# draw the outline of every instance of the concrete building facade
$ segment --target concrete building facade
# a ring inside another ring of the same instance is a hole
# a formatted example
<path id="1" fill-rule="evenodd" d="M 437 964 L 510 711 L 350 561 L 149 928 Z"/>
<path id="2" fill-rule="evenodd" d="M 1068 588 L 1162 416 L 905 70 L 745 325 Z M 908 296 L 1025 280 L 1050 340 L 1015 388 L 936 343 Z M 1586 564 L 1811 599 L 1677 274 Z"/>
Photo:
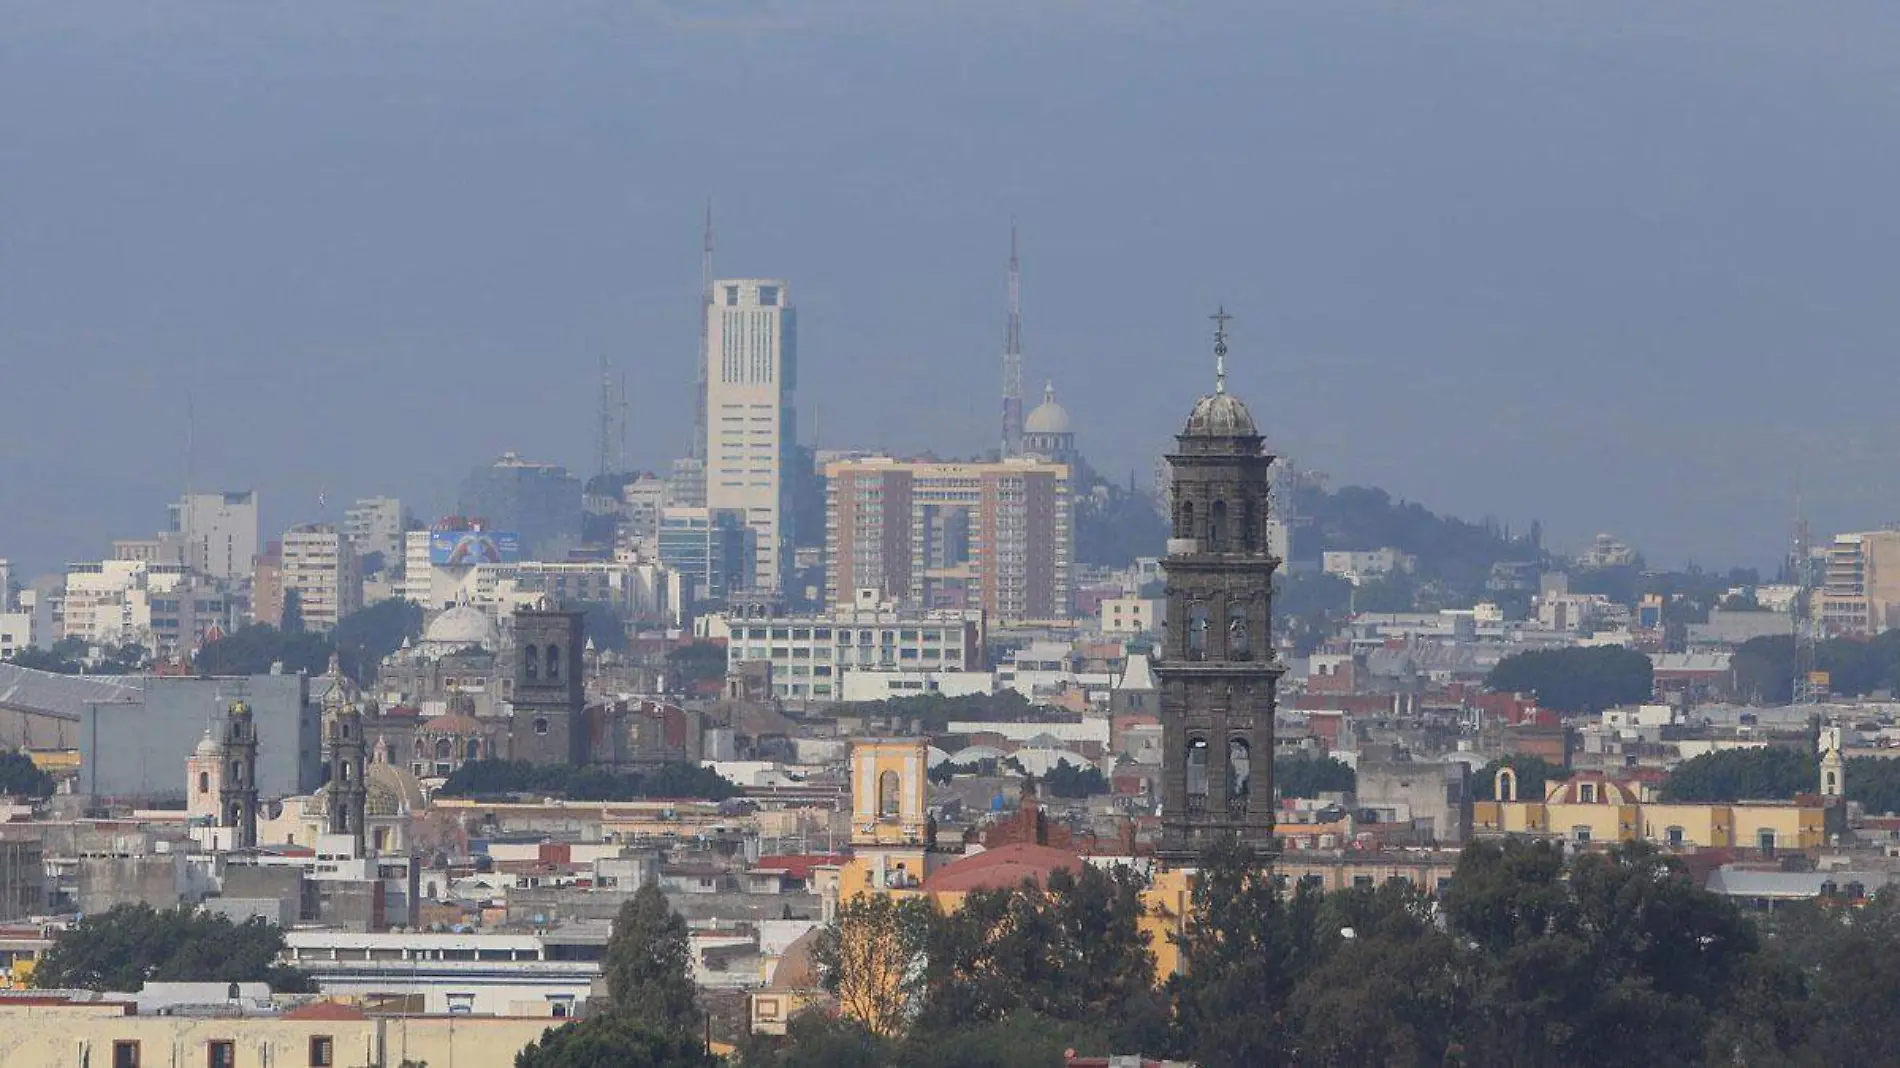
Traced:
<path id="1" fill-rule="evenodd" d="M 362 577 L 356 552 L 348 537 L 333 524 L 309 524 L 288 530 L 282 539 L 281 580 L 286 600 L 291 593 L 296 593 L 304 627 L 312 632 L 333 630 L 338 621 L 362 608 Z"/>
<path id="2" fill-rule="evenodd" d="M 755 536 L 755 581 L 761 589 L 780 590 L 790 567 L 792 542 L 791 461 L 796 442 L 794 396 L 797 375 L 796 318 L 785 282 L 771 279 L 729 279 L 716 281 L 707 311 L 708 357 L 705 508 L 738 510 Z"/>
<path id="3" fill-rule="evenodd" d="M 826 600 L 833 605 L 849 604 L 861 589 L 875 589 L 885 598 L 909 600 L 927 608 L 978 609 L 1003 624 L 1067 619 L 1071 611 L 1074 517 L 1068 465 L 1036 459 L 1009 459 L 992 463 L 909 462 L 879 457 L 834 461 L 826 467 Z"/>
<path id="4" fill-rule="evenodd" d="M 483 530 L 517 533 L 523 552 L 530 558 L 544 560 L 566 560 L 569 550 L 579 546 L 583 525 L 582 482 L 560 465 L 525 460 L 514 452 L 506 452 L 492 464 L 474 469 L 460 486 L 459 514 L 481 522 Z"/>
<path id="5" fill-rule="evenodd" d="M 398 499 L 386 497 L 359 498 L 345 513 L 344 531 L 360 558 L 371 553 L 380 553 L 389 566 L 399 564 L 404 546 L 404 523 L 401 503 Z"/>
<path id="6" fill-rule="evenodd" d="M 175 536 L 184 548 L 184 563 L 218 581 L 229 582 L 247 575 L 260 545 L 259 504 L 256 491 L 244 490 L 218 493 L 189 493 L 168 507 L 168 534 Z"/>

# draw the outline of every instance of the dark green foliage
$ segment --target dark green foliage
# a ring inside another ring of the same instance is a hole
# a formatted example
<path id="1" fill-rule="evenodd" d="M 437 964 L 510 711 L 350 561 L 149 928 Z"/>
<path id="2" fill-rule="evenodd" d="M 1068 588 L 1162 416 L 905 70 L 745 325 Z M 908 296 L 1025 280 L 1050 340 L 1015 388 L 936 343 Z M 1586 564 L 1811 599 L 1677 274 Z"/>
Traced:
<path id="1" fill-rule="evenodd" d="M 1818 785 L 1818 765 L 1813 755 L 1805 750 L 1775 747 L 1761 747 L 1705 753 L 1682 763 L 1672 770 L 1661 788 L 1663 800 L 1681 802 L 1729 802 L 1745 800 L 1788 800 L 1801 793 L 1814 793 Z"/>
<path id="2" fill-rule="evenodd" d="M 1621 646 L 1599 646 L 1527 651 L 1505 657 L 1494 666 L 1485 683 L 1492 691 L 1535 694 L 1541 706 L 1570 714 L 1593 714 L 1614 706 L 1648 701 L 1653 693 L 1653 669 L 1649 656 Z"/>
<path id="3" fill-rule="evenodd" d="M 1438 584 L 1457 602 L 1468 605 L 1485 594 L 1485 584 L 1494 563 L 1541 559 L 1541 551 L 1526 538 L 1508 538 L 1491 524 L 1477 524 L 1435 514 L 1415 503 L 1394 500 L 1383 489 L 1349 486 L 1330 492 L 1310 484 L 1298 488 L 1295 497 L 1298 513 L 1313 518 L 1325 550 L 1374 550 L 1389 546 L 1417 556 L 1416 580 Z"/>
<path id="4" fill-rule="evenodd" d="M 1109 783 L 1106 776 L 1096 767 L 1092 765 L 1078 769 L 1066 761 L 1058 761 L 1040 780 L 1041 788 L 1053 797 L 1068 799 L 1083 799 L 1109 793 Z"/>
<path id="5" fill-rule="evenodd" d="M 0 749 L 0 795 L 13 795 L 38 800 L 50 796 L 56 786 L 52 777 L 38 767 L 26 753 Z"/>
<path id="6" fill-rule="evenodd" d="M 1494 796 L 1497 772 L 1504 767 L 1511 767 L 1517 775 L 1517 798 L 1522 801 L 1541 800 L 1545 797 L 1549 781 L 1565 779 L 1569 774 L 1566 770 L 1539 757 L 1519 754 L 1495 759 L 1488 763 L 1473 776 L 1472 785 L 1473 795 L 1476 800 L 1492 801 L 1499 799 Z"/>
<path id="7" fill-rule="evenodd" d="M 893 720 L 902 724 L 919 721 L 921 734 L 946 734 L 950 722 L 1074 722 L 1077 717 L 1072 714 L 1030 704 L 1021 694 L 1013 690 L 1004 690 L 996 693 L 947 697 L 940 694 L 926 694 L 894 698 L 873 702 L 857 702 L 837 706 L 836 715 Z"/>
<path id="8" fill-rule="evenodd" d="M 614 1016 L 662 1033 L 691 1034 L 700 1028 L 702 1017 L 691 973 L 691 954 L 685 922 L 668 904 L 657 884 L 645 883 L 620 909 L 615 920 L 602 969 Z"/>
<path id="9" fill-rule="evenodd" d="M 257 919 L 238 926 L 228 919 L 187 909 L 157 910 L 145 905 L 125 905 L 85 917 L 76 925 L 60 934 L 32 974 L 37 987 L 137 992 L 149 981 L 269 982 L 276 992 L 305 992 L 315 989 L 306 973 L 276 963 L 285 946 L 281 929 Z"/>
<path id="10" fill-rule="evenodd" d="M 1334 633 L 1351 610 L 1354 590 L 1350 582 L 1342 577 L 1318 571 L 1286 572 L 1281 570 L 1274 575 L 1274 625 L 1277 632 L 1285 635 L 1300 655 L 1309 654 Z M 1151 596 L 1160 597 L 1163 592 L 1155 592 Z"/>
<path id="11" fill-rule="evenodd" d="M 330 636 L 344 672 L 361 685 L 373 680 L 382 660 L 402 647 L 404 641 L 419 639 L 423 630 L 423 609 L 413 602 L 400 598 L 390 598 L 365 607 L 341 619 Z"/>
<path id="12" fill-rule="evenodd" d="M 58 641 L 50 650 L 32 646 L 18 651 L 7 661 L 22 668 L 62 674 L 126 675 L 142 672 L 151 665 L 150 651 L 137 643 L 102 647 L 99 661 L 88 665 L 84 659 L 91 653 L 87 643 L 80 639 L 69 638 Z"/>
<path id="13" fill-rule="evenodd" d="M 584 615 L 583 626 L 586 639 L 592 642 L 597 650 L 604 652 L 624 652 L 628 645 L 627 621 L 619 609 L 611 604 L 600 602 L 581 602 L 570 606 L 572 610 L 582 611 Z"/>
<path id="14" fill-rule="evenodd" d="M 326 673 L 333 646 L 327 636 L 305 632 L 285 632 L 267 624 L 253 624 L 242 628 L 200 649 L 193 659 L 194 670 L 203 675 L 244 675 L 269 673 L 274 663 L 282 663 L 285 673 L 302 673 L 314 676 Z"/>
<path id="15" fill-rule="evenodd" d="M 1815 647 L 1815 669 L 1827 673 L 1829 691 L 1840 696 L 1865 696 L 1879 690 L 1900 691 L 1900 630 L 1890 630 L 1870 639 L 1836 638 L 1818 642 Z M 1748 640 L 1739 647 L 1730 661 L 1738 697 L 1757 704 L 1780 704 L 1790 700 L 1796 662 L 1792 635 L 1775 635 Z"/>
<path id="16" fill-rule="evenodd" d="M 728 654 L 724 644 L 707 641 L 695 641 L 674 648 L 666 654 L 667 684 L 671 692 L 686 692 L 705 682 L 724 679 L 727 673 Z"/>
<path id="17" fill-rule="evenodd" d="M 305 633 L 306 627 L 301 605 L 301 594 L 296 588 L 284 589 L 282 611 L 278 628 L 287 634 L 298 635 Z"/>
<path id="18" fill-rule="evenodd" d="M 1287 1013 L 1299 1063 L 1346 1066 L 1371 1065 L 1438 1064 L 1454 1043 L 1455 1025 L 1466 1002 L 1469 967 L 1456 942 L 1433 923 L 1429 897 L 1396 880 L 1378 888 L 1339 892 L 1327 899 L 1318 924 L 1321 935 L 1339 934 L 1334 950 L 1312 968 L 1288 998 Z"/>
<path id="19" fill-rule="evenodd" d="M 719 1068 L 724 1062 L 706 1052 L 702 1037 L 657 1029 L 616 1013 L 591 1017 L 550 1029 L 516 1055 L 514 1068 Z"/>
<path id="20" fill-rule="evenodd" d="M 1847 760 L 1845 769 L 1845 795 L 1849 800 L 1859 802 L 1868 814 L 1885 814 L 1900 813 L 1900 759 L 1873 757 L 1855 757 Z"/>
<path id="21" fill-rule="evenodd" d="M 1151 495 L 1106 483 L 1098 483 L 1108 491 L 1102 500 L 1089 493 L 1078 494 L 1075 510 L 1075 557 L 1079 563 L 1115 568 L 1129 566 L 1137 557 L 1161 555 L 1165 550 L 1168 528 Z"/>
<path id="22" fill-rule="evenodd" d="M 1323 793 L 1352 793 L 1356 788 L 1356 776 L 1352 767 L 1332 757 L 1292 756 L 1275 756 L 1273 766 L 1274 784 L 1281 797 L 1316 798 Z"/>
<path id="23" fill-rule="evenodd" d="M 738 787 L 711 769 L 687 763 L 668 763 L 646 772 L 617 773 L 603 769 L 558 765 L 537 766 L 526 761 L 481 760 L 465 763 L 448 778 L 438 793 L 444 796 L 459 797 L 493 796 L 520 793 L 560 797 L 580 801 L 623 801 L 650 798 L 725 800 L 738 794 Z"/>

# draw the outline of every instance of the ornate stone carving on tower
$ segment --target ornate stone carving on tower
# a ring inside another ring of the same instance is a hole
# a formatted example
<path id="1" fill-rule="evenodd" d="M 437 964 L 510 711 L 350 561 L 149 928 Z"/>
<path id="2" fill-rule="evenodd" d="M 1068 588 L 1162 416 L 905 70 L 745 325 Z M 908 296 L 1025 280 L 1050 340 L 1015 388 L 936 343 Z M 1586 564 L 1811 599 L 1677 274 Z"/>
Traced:
<path id="1" fill-rule="evenodd" d="M 236 829 L 231 843 L 237 849 L 254 849 L 257 843 L 258 790 L 256 785 L 257 741 L 256 727 L 249 705 L 239 700 L 229 706 L 222 724 L 220 742 L 224 760 L 222 780 L 219 784 L 220 824 Z"/>
<path id="2" fill-rule="evenodd" d="M 1172 529 L 1163 566 L 1166 582 L 1166 632 L 1162 657 L 1156 665 L 1164 738 L 1162 856 L 1177 861 L 1191 860 L 1220 836 L 1233 835 L 1263 855 L 1274 851 L 1274 799 L 1272 768 L 1277 679 L 1283 673 L 1270 640 L 1272 576 L 1279 562 L 1268 550 L 1269 469 L 1273 460 L 1247 407 L 1225 390 L 1225 309 L 1215 315 L 1216 380 L 1214 392 L 1198 400 L 1170 456 Z"/>

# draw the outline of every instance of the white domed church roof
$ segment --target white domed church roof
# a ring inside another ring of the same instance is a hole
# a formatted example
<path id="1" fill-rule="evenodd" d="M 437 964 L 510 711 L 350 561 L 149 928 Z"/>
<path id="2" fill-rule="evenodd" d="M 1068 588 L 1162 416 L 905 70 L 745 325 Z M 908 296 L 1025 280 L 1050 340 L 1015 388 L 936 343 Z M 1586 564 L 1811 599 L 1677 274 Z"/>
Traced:
<path id="1" fill-rule="evenodd" d="M 464 604 L 451 607 L 443 611 L 429 623 L 424 632 L 423 641 L 428 644 L 453 650 L 472 645 L 477 645 L 493 652 L 499 645 L 499 631 L 495 623 L 480 609 Z"/>
<path id="2" fill-rule="evenodd" d="M 1048 383 L 1045 388 L 1044 400 L 1026 416 L 1023 426 L 1024 433 L 1053 435 L 1073 433 L 1069 415 L 1064 408 L 1055 401 L 1053 383 Z"/>

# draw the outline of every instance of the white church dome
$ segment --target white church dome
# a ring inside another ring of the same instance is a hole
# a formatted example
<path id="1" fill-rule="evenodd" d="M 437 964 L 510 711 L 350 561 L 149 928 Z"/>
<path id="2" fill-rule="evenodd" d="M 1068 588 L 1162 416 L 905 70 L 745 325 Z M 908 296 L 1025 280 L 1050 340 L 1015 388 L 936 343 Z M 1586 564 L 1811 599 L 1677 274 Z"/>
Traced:
<path id="1" fill-rule="evenodd" d="M 495 623 L 481 610 L 468 605 L 456 605 L 445 610 L 427 625 L 423 638 L 425 643 L 452 649 L 476 645 L 493 652 L 499 645 L 499 631 Z"/>

